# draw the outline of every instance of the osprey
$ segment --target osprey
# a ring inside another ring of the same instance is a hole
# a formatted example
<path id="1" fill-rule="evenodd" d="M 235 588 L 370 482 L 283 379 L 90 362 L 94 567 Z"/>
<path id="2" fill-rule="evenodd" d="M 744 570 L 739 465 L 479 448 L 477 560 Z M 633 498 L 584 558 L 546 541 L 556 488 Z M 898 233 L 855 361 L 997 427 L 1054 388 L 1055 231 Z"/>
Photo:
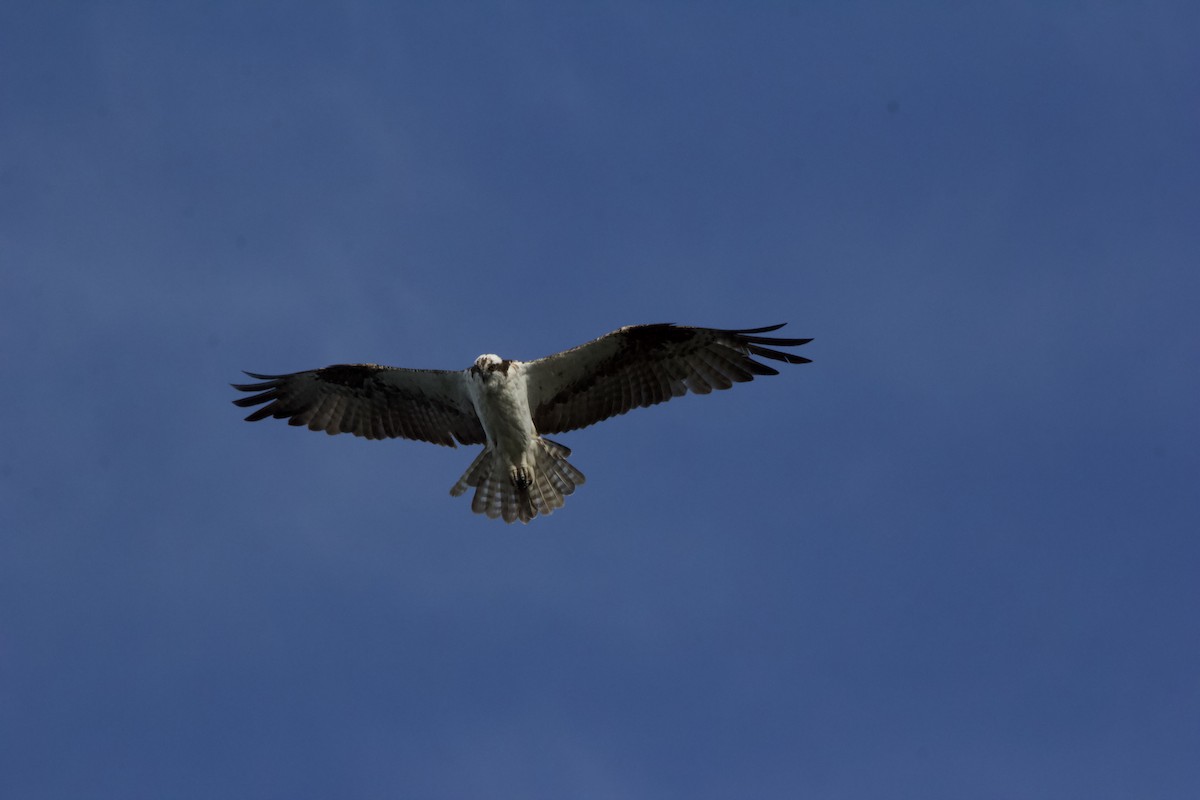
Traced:
<path id="1" fill-rule="evenodd" d="M 691 392 L 702 395 L 779 371 L 753 359 L 751 355 L 791 364 L 810 363 L 810 359 L 771 348 L 801 346 L 812 340 L 761 336 L 784 325 L 732 331 L 667 324 L 627 326 L 581 346 L 527 363 L 484 353 L 464 371 L 406 369 L 369 364 L 342 364 L 284 375 L 246 374 L 263 382 L 232 385 L 235 389 L 254 394 L 232 401 L 240 407 L 262 406 L 245 418 L 249 422 L 271 417 L 327 434 L 348 433 L 372 439 L 401 437 L 448 446 L 483 444 L 484 448 L 449 492 L 457 497 L 473 486 L 472 511 L 510 523 L 552 513 L 586 479 L 566 459 L 572 451 L 544 436 L 578 429 L 640 407 L 651 406 Z"/>

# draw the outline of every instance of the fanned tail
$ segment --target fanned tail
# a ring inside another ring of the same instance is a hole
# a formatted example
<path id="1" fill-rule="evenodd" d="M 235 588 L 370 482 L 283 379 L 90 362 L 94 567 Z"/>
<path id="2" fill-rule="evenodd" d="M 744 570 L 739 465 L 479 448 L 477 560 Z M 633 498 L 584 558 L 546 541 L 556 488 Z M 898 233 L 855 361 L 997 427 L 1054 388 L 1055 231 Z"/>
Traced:
<path id="1" fill-rule="evenodd" d="M 499 465 L 493 449 L 485 447 L 450 491 L 452 496 L 462 495 L 468 487 L 476 487 L 472 503 L 472 511 L 493 518 L 502 517 L 507 524 L 518 520 L 527 523 L 539 514 L 546 515 L 563 506 L 566 497 L 586 481 L 584 475 L 566 461 L 571 452 L 567 447 L 540 437 L 531 445 L 533 469 L 518 467 L 506 469 Z"/>

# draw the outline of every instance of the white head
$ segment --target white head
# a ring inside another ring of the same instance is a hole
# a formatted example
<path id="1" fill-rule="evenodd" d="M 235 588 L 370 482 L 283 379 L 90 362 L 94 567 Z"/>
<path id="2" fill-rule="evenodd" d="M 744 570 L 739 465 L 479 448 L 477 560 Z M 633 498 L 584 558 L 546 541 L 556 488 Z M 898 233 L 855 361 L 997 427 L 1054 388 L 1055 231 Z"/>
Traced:
<path id="1" fill-rule="evenodd" d="M 474 364 L 477 369 L 484 372 L 492 371 L 499 367 L 503 360 L 498 355 L 492 354 L 482 354 L 475 360 Z"/>
<path id="2" fill-rule="evenodd" d="M 481 380 L 487 382 L 498 376 L 505 378 L 509 377 L 509 371 L 515 362 L 503 360 L 495 354 L 484 354 L 477 358 L 470 371 Z"/>

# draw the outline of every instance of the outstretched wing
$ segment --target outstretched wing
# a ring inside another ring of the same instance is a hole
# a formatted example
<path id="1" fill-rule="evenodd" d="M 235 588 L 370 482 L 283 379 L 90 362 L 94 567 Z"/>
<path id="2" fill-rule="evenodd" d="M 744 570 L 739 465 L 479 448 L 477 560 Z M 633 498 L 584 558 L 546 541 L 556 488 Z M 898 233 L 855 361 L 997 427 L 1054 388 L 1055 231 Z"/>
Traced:
<path id="1" fill-rule="evenodd" d="M 367 364 L 333 366 L 285 375 L 246 374 L 264 382 L 232 385 L 238 390 L 255 394 L 232 401 L 243 408 L 263 405 L 245 418 L 248 422 L 270 417 L 288 420 L 289 424 L 331 434 L 348 433 L 372 439 L 401 437 L 455 447 L 455 441 L 465 444 L 479 444 L 487 439 L 467 393 L 463 372 L 404 369 Z"/>
<path id="2" fill-rule="evenodd" d="M 728 389 L 736 382 L 748 382 L 758 375 L 778 375 L 778 370 L 754 360 L 752 356 L 793 364 L 809 363 L 811 359 L 769 348 L 804 345 L 812 339 L 787 339 L 757 335 L 781 329 L 783 324 L 753 329 L 729 330 L 655 324 L 624 327 L 584 345 L 525 364 L 533 421 L 539 433 L 550 434 L 581 428 L 636 408 L 657 404 L 688 393 L 706 394 L 715 389 Z"/>

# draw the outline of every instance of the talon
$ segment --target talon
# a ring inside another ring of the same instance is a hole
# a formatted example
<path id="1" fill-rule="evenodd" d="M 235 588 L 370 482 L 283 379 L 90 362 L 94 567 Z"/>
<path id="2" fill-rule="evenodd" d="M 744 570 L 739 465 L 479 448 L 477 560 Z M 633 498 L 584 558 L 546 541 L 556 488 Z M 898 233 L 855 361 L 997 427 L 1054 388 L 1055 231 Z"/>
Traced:
<path id="1" fill-rule="evenodd" d="M 532 485 L 532 481 L 529 476 L 527 470 L 523 468 L 516 468 L 513 472 L 513 485 L 520 491 L 524 491 L 529 489 Z"/>

